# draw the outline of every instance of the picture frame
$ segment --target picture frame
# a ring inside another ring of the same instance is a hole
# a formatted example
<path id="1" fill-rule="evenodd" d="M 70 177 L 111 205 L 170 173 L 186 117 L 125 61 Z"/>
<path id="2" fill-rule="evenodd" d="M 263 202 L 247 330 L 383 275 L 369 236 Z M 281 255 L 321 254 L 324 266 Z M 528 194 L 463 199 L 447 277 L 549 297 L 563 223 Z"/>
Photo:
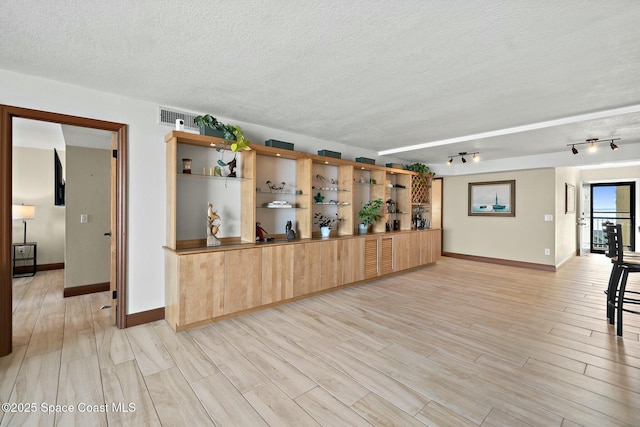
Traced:
<path id="1" fill-rule="evenodd" d="M 576 199 L 575 190 L 575 186 L 571 184 L 565 183 L 565 214 L 570 214 L 575 213 Z"/>
<path id="2" fill-rule="evenodd" d="M 468 216 L 487 216 L 510 217 L 515 217 L 516 211 L 516 184 L 515 180 L 507 180 L 503 181 L 476 182 L 468 184 Z"/>

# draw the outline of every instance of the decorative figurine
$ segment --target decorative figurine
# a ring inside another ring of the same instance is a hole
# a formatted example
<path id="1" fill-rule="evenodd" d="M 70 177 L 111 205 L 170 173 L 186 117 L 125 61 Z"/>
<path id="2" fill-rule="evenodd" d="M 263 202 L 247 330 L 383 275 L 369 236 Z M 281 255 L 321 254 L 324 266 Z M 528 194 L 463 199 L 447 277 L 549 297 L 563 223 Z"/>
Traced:
<path id="1" fill-rule="evenodd" d="M 191 169 L 192 163 L 192 159 L 189 159 L 186 158 L 182 159 L 182 164 L 183 168 L 182 173 L 185 174 L 190 174 L 192 173 Z"/>
<path id="2" fill-rule="evenodd" d="M 285 229 L 286 229 L 286 238 L 288 241 L 296 239 L 295 238 L 295 234 L 296 234 L 292 227 L 292 221 L 287 221 Z"/>
<path id="3" fill-rule="evenodd" d="M 314 195 L 314 201 L 315 199 L 316 203 L 322 203 L 325 197 L 324 197 L 319 191 L 315 197 Z"/>
<path id="4" fill-rule="evenodd" d="M 220 240 L 216 236 L 219 230 L 221 223 L 221 219 L 217 212 L 213 210 L 213 206 L 211 202 L 208 203 L 207 219 L 208 223 L 207 228 L 207 246 L 216 246 L 220 245 Z"/>
<path id="5" fill-rule="evenodd" d="M 286 183 L 284 182 L 279 183 L 282 185 L 278 186 L 275 184 L 274 184 L 269 180 L 267 180 L 266 183 L 272 193 L 282 193 Z"/>
<path id="6" fill-rule="evenodd" d="M 257 222 L 256 225 L 256 240 L 266 242 L 274 240 L 274 238 L 266 236 L 269 234 L 262 226 L 261 228 L 261 223 Z"/>
<path id="7" fill-rule="evenodd" d="M 235 177 L 237 176 L 235 170 L 235 169 L 237 166 L 237 161 L 235 157 L 232 160 L 226 164 L 229 168 L 229 172 L 228 177 Z"/>

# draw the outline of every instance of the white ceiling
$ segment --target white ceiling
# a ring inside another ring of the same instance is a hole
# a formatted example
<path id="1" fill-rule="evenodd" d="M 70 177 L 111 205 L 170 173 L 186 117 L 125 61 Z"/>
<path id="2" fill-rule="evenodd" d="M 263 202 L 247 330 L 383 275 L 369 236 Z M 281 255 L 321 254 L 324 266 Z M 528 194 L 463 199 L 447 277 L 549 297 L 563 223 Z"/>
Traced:
<path id="1" fill-rule="evenodd" d="M 636 0 L 550 0 L 384 1 L 362 0 L 338 1 L 191 1 L 166 0 L 53 2 L 26 0 L 4 4 L 0 20 L 0 68 L 54 79 L 191 111 L 204 112 L 379 151 L 625 107 L 640 105 L 640 2 Z M 448 155 L 464 151 L 480 151 L 484 162 L 552 153 L 574 165 L 578 162 L 565 145 L 591 138 L 621 138 L 616 156 L 625 157 L 625 149 L 640 147 L 640 112 L 429 148 L 394 155 L 402 160 L 444 165 Z M 579 154 L 586 164 L 595 159 Z"/>
<path id="2" fill-rule="evenodd" d="M 15 146 L 52 150 L 54 148 L 59 151 L 64 152 L 69 145 L 83 147 L 109 150 L 111 146 L 111 137 L 113 132 L 103 130 L 59 124 L 41 121 L 18 118 L 14 118 L 12 122 L 13 130 L 13 136 L 12 141 Z"/>

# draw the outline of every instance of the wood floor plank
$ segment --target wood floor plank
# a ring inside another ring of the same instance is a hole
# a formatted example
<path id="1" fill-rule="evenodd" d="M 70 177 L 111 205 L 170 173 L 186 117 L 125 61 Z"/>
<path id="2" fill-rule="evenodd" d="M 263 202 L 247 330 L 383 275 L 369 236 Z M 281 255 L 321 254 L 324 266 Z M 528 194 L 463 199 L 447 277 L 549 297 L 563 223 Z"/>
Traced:
<path id="1" fill-rule="evenodd" d="M 320 337 L 301 341 L 300 346 L 314 353 L 338 369 L 346 373 L 368 389 L 377 393 L 382 397 L 411 415 L 415 415 L 428 403 L 430 399 L 378 370 L 340 350 L 331 343 Z"/>
<path id="2" fill-rule="evenodd" d="M 5 413 L 2 422 L 2 426 L 21 426 L 25 425 L 53 426 L 55 421 L 55 414 L 41 410 L 41 404 L 50 405 L 55 405 L 58 388 L 60 369 L 61 351 L 58 350 L 24 359 L 9 401 L 13 403 L 36 403 L 35 411 L 11 412 Z"/>
<path id="3" fill-rule="evenodd" d="M 107 426 L 107 411 L 111 409 L 104 399 L 97 355 L 90 356 L 61 363 L 60 378 L 57 394 L 56 405 L 75 407 L 73 411 L 63 411 L 56 413 L 56 425 L 67 426 L 83 425 L 88 426 Z"/>
<path id="4" fill-rule="evenodd" d="M 217 367 L 241 393 L 245 392 L 269 382 L 268 378 L 235 348 L 231 345 L 212 329 L 209 326 L 189 331 L 189 334 L 200 347 L 205 354 L 215 363 Z"/>
<path id="5" fill-rule="evenodd" d="M 175 366 L 175 362 L 150 323 L 141 325 L 126 329 L 127 336 L 143 376 L 146 376 L 169 369 Z"/>
<path id="6" fill-rule="evenodd" d="M 288 361 L 306 375 L 348 407 L 369 393 L 369 390 L 350 376 L 332 366 L 312 353 L 299 346 L 287 337 L 276 333 L 272 333 L 260 339 L 275 352 Z"/>
<path id="7" fill-rule="evenodd" d="M 157 426 L 161 425 L 152 400 L 143 377 L 135 361 L 130 360 L 101 370 L 101 375 L 105 402 L 110 409 L 107 415 L 109 426 Z"/>
<path id="8" fill-rule="evenodd" d="M 113 327 L 109 311 L 99 307 L 111 304 L 109 292 L 63 298 L 64 270 L 40 272 L 35 277 L 14 279 L 14 353 L 0 359 L 0 398 L 14 403 L 35 401 L 54 404 L 63 400 L 76 405 L 88 399 L 106 404 L 135 404 L 136 412 L 106 412 L 108 425 L 367 425 L 525 425 L 551 427 L 602 426 L 637 426 L 640 415 L 640 316 L 625 315 L 625 336 L 619 338 L 607 321 L 604 293 L 612 264 L 602 255 L 574 257 L 555 273 L 443 257 L 435 266 L 346 288 L 177 334 L 162 321 L 123 330 Z M 0 413 L 0 426 L 78 424 L 88 414 L 47 415 L 41 413 Z M 104 425 L 106 419 L 94 413 L 97 418 L 83 423 Z"/>
<path id="9" fill-rule="evenodd" d="M 317 422 L 299 406 L 277 387 L 271 383 L 267 383 L 243 393 L 246 399 L 267 423 L 269 426 L 320 426 Z"/>
<path id="10" fill-rule="evenodd" d="M 267 426 L 265 421 L 247 401 L 237 389 L 226 378 L 223 373 L 219 372 L 218 373 L 194 382 L 191 386 L 216 426 Z"/>
<path id="11" fill-rule="evenodd" d="M 391 403 L 374 393 L 370 393 L 354 404 L 352 408 L 371 424 L 377 426 L 423 426 L 426 425 Z"/>
<path id="12" fill-rule="evenodd" d="M 208 415 L 197 396 L 190 387 L 178 368 L 174 366 L 166 370 L 162 371 L 146 376 L 145 379 L 152 399 L 162 425 L 173 426 L 214 426 L 213 420 Z"/>
<path id="13" fill-rule="evenodd" d="M 166 321 L 163 320 L 152 323 L 154 329 L 168 350 L 176 364 L 186 379 L 189 383 L 217 373 L 218 370 L 216 366 L 197 345 L 189 335 L 185 332 L 175 333 Z"/>
<path id="14" fill-rule="evenodd" d="M 317 387 L 294 399 L 296 403 L 301 407 L 309 414 L 320 424 L 327 427 L 338 426 L 370 426 L 372 425 L 359 415 L 352 409 L 343 404 L 322 388 Z"/>

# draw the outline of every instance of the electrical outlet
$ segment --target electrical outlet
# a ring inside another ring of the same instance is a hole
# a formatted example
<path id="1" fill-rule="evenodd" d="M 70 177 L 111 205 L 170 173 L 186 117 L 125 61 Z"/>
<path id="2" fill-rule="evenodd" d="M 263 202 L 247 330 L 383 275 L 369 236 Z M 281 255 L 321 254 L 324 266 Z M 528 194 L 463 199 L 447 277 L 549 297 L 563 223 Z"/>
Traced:
<path id="1" fill-rule="evenodd" d="M 551 255 L 551 249 L 547 248 L 545 248 L 544 251 L 545 255 Z"/>

